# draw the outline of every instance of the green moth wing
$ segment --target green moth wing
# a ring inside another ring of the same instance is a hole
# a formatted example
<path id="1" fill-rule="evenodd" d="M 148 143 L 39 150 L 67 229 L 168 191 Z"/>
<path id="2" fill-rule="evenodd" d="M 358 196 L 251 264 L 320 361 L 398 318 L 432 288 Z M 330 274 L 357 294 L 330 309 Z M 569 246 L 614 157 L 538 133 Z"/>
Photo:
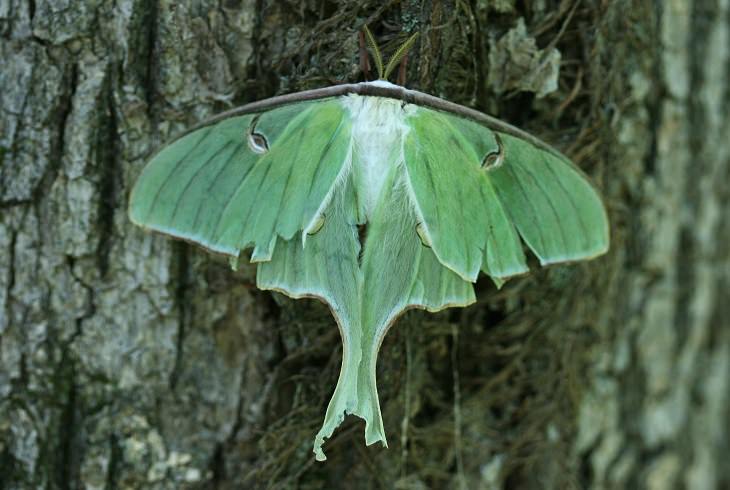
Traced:
<path id="1" fill-rule="evenodd" d="M 502 204 L 509 203 L 508 211 L 521 236 L 543 265 L 593 258 L 607 252 L 609 244 L 608 220 L 600 196 L 582 173 L 566 158 L 559 154 L 541 150 L 510 135 L 502 135 L 504 158 L 503 164 L 487 170 L 487 177 L 493 183 Z"/>
<path id="2" fill-rule="evenodd" d="M 528 142 L 457 116 L 446 114 L 432 109 L 419 107 L 407 119 L 411 129 L 404 142 L 404 159 L 414 203 L 423 221 L 428 238 L 441 262 L 467 280 L 474 282 L 480 269 L 494 278 L 501 279 L 527 272 L 527 268 L 518 233 L 543 264 L 579 260 L 600 255 L 608 249 L 608 221 L 600 198 L 592 186 L 574 165 L 559 153 L 539 148 Z"/>
<path id="3" fill-rule="evenodd" d="M 530 136 L 485 115 L 427 95 L 380 81 L 320 89 L 266 100 L 229 112 L 184 135 L 160 151 L 144 169 L 130 195 L 129 214 L 135 224 L 199 244 L 210 250 L 237 258 L 243 249 L 253 248 L 251 260 L 257 263 L 257 286 L 297 297 L 315 297 L 328 304 L 338 324 L 344 348 L 340 376 L 313 448 L 318 461 L 325 459 L 322 446 L 349 413 L 365 419 L 365 443 L 386 442 L 375 377 L 378 350 L 387 331 L 401 313 L 411 307 L 434 311 L 475 302 L 473 284 L 481 270 L 501 286 L 505 279 L 528 271 L 523 243 L 545 264 L 591 258 L 608 250 L 608 222 L 600 197 L 582 173 L 564 156 Z"/>
<path id="4" fill-rule="evenodd" d="M 131 194 L 129 212 L 131 220 L 138 225 L 197 243 L 213 251 L 237 257 L 242 249 L 253 246 L 252 261 L 270 260 L 277 236 L 286 240 L 313 222 L 319 209 L 348 157 L 350 122 L 341 104 L 327 100 L 316 103 L 302 103 L 285 106 L 259 114 L 251 114 L 228 118 L 193 131 L 166 147 L 154 157 L 142 172 Z"/>
<path id="5" fill-rule="evenodd" d="M 404 188 L 402 167 L 393 166 L 386 180 L 382 196 L 371 218 L 360 264 L 359 257 L 361 250 L 358 239 L 356 198 L 352 177 L 338 187 L 324 212 L 327 217 L 320 231 L 302 243 L 301 237 L 277 245 L 272 260 L 258 264 L 257 283 L 259 288 L 277 290 L 294 297 L 317 297 L 329 304 L 339 326 L 343 342 L 343 359 L 339 379 L 326 413 L 323 425 L 315 439 L 314 450 L 318 460 L 325 460 L 322 444 L 342 422 L 346 414 L 356 415 L 366 420 L 365 438 L 368 445 L 378 442 L 387 445 L 378 399 L 375 375 L 377 353 L 387 330 L 401 312 L 414 307 L 435 311 L 451 306 L 465 306 L 475 301 L 472 285 L 441 264 L 430 249 L 424 246 L 416 233 L 417 221 Z M 393 209 L 404 210 L 394 214 Z M 393 246 L 381 246 L 389 242 Z"/>

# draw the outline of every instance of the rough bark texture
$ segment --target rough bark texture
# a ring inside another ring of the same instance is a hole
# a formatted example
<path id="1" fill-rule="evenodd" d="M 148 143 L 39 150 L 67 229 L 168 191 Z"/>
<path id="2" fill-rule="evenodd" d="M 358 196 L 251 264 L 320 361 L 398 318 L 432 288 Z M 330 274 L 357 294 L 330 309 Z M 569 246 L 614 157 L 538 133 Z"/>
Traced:
<path id="1" fill-rule="evenodd" d="M 340 1 L 0 0 L 0 488 L 681 488 L 729 488 L 730 352 L 730 137 L 730 8 L 728 0 L 513 1 L 509 0 Z M 612 219 L 612 252 L 592 263 L 539 270 L 496 291 L 487 281 L 478 282 L 478 305 L 435 315 L 409 312 L 390 333 L 380 355 L 378 379 L 390 449 L 364 447 L 361 422 L 353 419 L 327 444 L 328 463 L 315 464 L 310 448 L 340 367 L 339 338 L 327 309 L 314 301 L 295 301 L 253 289 L 253 268 L 236 272 L 197 249 L 134 229 L 125 212 L 129 189 L 151 152 L 175 133 L 230 106 L 281 93 L 359 79 L 357 29 L 367 21 L 390 50 L 409 32 L 423 32 L 409 61 L 409 86 L 489 112 L 536 134 L 567 152 L 602 188 Z"/>

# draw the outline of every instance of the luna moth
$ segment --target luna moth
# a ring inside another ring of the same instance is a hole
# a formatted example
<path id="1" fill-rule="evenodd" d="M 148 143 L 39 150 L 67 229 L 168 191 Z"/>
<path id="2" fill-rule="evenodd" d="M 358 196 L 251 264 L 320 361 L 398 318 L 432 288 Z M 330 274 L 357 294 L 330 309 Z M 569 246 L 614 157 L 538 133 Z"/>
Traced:
<path id="1" fill-rule="evenodd" d="M 500 287 L 506 279 L 529 272 L 524 248 L 530 249 L 542 265 L 589 259 L 607 252 L 609 243 L 608 220 L 600 196 L 582 172 L 565 156 L 540 140 L 504 122 L 466 107 L 386 81 L 405 48 L 399 51 L 384 70 L 379 50 L 372 42 L 379 80 L 339 85 L 269 98 L 225 112 L 184 133 L 159 151 L 144 168 L 131 193 L 129 207 L 130 221 L 144 228 L 186 240 L 236 260 L 250 247 L 250 261 L 257 264 L 257 287 L 298 298 L 315 297 L 329 305 L 340 331 L 343 349 L 340 375 L 313 448 L 317 460 L 326 460 L 322 446 L 349 413 L 365 419 L 365 444 L 387 444 L 376 387 L 376 360 L 383 337 L 399 315 L 411 307 L 435 312 L 449 307 L 463 307 L 476 302 L 473 286 L 481 270 Z"/>

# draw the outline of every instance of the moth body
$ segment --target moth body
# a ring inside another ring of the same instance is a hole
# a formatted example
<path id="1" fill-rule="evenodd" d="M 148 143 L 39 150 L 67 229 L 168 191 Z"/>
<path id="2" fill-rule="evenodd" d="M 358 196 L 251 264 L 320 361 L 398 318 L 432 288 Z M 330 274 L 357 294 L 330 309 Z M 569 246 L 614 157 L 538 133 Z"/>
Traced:
<path id="1" fill-rule="evenodd" d="M 403 159 L 403 141 L 409 129 L 405 119 L 416 108 L 395 99 L 350 94 L 342 98 L 343 104 L 351 115 L 352 125 L 351 141 L 353 153 L 353 169 L 357 194 L 360 200 L 359 208 L 364 211 L 366 220 L 372 216 L 389 174 Z"/>
<path id="2" fill-rule="evenodd" d="M 157 153 L 140 176 L 130 196 L 130 218 L 138 225 L 187 240 L 236 259 L 242 250 L 252 248 L 251 262 L 257 262 L 257 287 L 293 296 L 319 298 L 330 306 L 340 328 L 343 344 L 341 373 L 313 447 L 317 460 L 325 459 L 322 446 L 349 413 L 365 419 L 365 443 L 386 442 L 376 386 L 376 359 L 384 335 L 400 313 L 412 307 L 433 311 L 472 304 L 476 299 L 472 284 L 482 270 L 500 286 L 508 278 L 529 271 L 524 249 L 530 249 L 542 264 L 588 259 L 606 252 L 609 243 L 608 220 L 599 195 L 583 175 L 566 157 L 528 134 L 473 110 L 380 80 L 314 90 L 253 103 L 221 115 L 188 132 Z M 357 225 L 367 223 L 366 240 L 361 241 Z"/>

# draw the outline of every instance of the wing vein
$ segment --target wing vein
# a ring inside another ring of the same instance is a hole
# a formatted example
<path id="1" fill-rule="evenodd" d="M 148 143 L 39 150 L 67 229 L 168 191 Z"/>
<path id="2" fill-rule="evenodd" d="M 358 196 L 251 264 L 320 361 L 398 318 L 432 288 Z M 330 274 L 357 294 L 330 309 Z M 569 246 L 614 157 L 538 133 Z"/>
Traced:
<path id="1" fill-rule="evenodd" d="M 566 197 L 574 211 L 577 217 L 577 221 L 583 234 L 582 239 L 583 244 L 587 249 L 589 246 L 589 235 L 587 227 L 579 210 L 573 198 L 573 195 L 566 189 L 555 170 L 548 163 L 544 163 L 548 170 L 553 176 L 556 182 Z"/>
<path id="2" fill-rule="evenodd" d="M 531 219 L 539 237 L 540 244 L 542 249 L 545 250 L 545 238 L 543 234 L 543 231 L 537 219 L 538 214 L 534 204 L 529 198 L 527 193 L 519 179 L 510 165 L 505 165 L 506 171 L 512 175 L 513 180 L 518 187 L 522 195 L 524 200 L 532 209 Z M 515 221 L 513 217 L 512 219 L 513 223 Z"/>
<path id="3" fill-rule="evenodd" d="M 216 151 L 203 163 L 200 166 L 190 178 L 183 189 L 178 195 L 173 208 L 173 212 L 170 219 L 170 223 L 174 223 L 176 217 L 179 210 L 180 204 L 185 194 L 190 188 L 193 183 L 200 175 L 209 163 L 232 145 L 233 141 L 229 141 Z"/>
<path id="4" fill-rule="evenodd" d="M 290 185 L 292 176 L 294 173 L 294 166 L 298 164 L 300 154 L 304 137 L 307 131 L 306 127 L 301 133 L 297 142 L 296 151 L 292 159 L 293 161 L 290 165 L 287 174 L 286 181 L 283 188 L 284 190 L 279 197 L 277 208 L 279 210 L 281 209 L 284 198 Z M 273 230 L 275 234 L 278 227 L 280 217 L 278 214 L 273 224 Z"/>
<path id="5" fill-rule="evenodd" d="M 337 127 L 328 141 L 325 146 L 311 179 L 310 180 L 307 194 L 311 199 L 311 194 L 314 182 L 316 182 L 319 174 L 322 167 L 322 163 L 324 159 L 331 149 L 332 146 L 335 139 L 339 134 L 341 130 L 344 123 L 344 117 L 341 117 L 340 121 Z"/>
<path id="6" fill-rule="evenodd" d="M 235 162 L 234 158 L 245 143 L 240 143 L 231 154 L 229 158 L 217 173 L 206 188 L 205 195 L 210 195 L 210 191 L 215 187 L 220 177 L 228 168 L 231 162 Z M 201 200 L 201 201 L 197 208 L 196 215 L 193 224 L 193 228 L 197 230 L 201 214 L 201 210 L 203 209 L 205 201 Z M 244 173 L 244 178 L 250 172 L 254 165 L 251 165 Z M 231 195 L 227 198 L 230 199 Z"/>
<path id="7" fill-rule="evenodd" d="M 534 183 L 537 189 L 539 189 L 544 196 L 555 218 L 559 231 L 564 250 L 569 250 L 568 241 L 557 210 L 547 191 L 541 184 L 541 183 L 529 169 L 523 166 L 519 166 L 520 170 L 526 174 Z"/>
<path id="8" fill-rule="evenodd" d="M 490 251 L 490 243 L 494 245 L 496 250 L 497 239 L 491 222 L 487 222 L 487 233 L 491 240 L 487 239 L 487 243 L 485 245 L 485 254 L 484 261 L 488 268 L 488 259 L 486 255 L 489 252 L 494 257 L 500 270 L 504 270 L 504 264 L 501 255 L 498 250 Z M 484 189 L 483 186 L 479 186 L 479 188 L 483 203 L 486 205 L 488 200 L 484 193 Z M 496 196 L 494 189 L 492 187 L 492 193 L 501 209 L 501 203 Z M 484 178 L 485 184 L 491 187 L 491 183 L 488 178 Z"/>
<path id="9" fill-rule="evenodd" d="M 191 155 L 208 136 L 214 126 L 209 127 L 204 129 L 205 133 L 188 152 L 184 158 L 175 163 L 165 179 L 163 184 L 159 186 L 152 201 L 145 217 L 145 221 L 148 221 L 152 211 L 155 207 L 162 192 L 169 183 L 171 177 L 183 163 L 188 161 Z"/>
<path id="10" fill-rule="evenodd" d="M 263 162 L 267 162 L 270 158 L 271 152 L 274 151 L 272 147 L 272 150 L 256 161 L 252 167 L 251 171 L 244 175 L 239 181 L 235 187 L 235 190 L 217 220 L 214 228 L 213 235 L 220 239 L 219 231 L 220 225 L 224 215 L 228 212 L 229 208 L 251 175 L 255 167 Z M 239 242 L 245 230 L 245 226 L 251 214 L 253 206 L 249 206 L 247 211 L 246 218 L 243 222 L 242 229 L 238 239 Z M 269 172 L 273 166 L 270 162 L 261 181 L 261 182 L 265 182 Z M 297 127 L 302 124 L 302 119 L 300 119 Z M 237 242 L 237 246 L 244 245 Z M 275 143 L 271 143 L 273 148 Z"/>

